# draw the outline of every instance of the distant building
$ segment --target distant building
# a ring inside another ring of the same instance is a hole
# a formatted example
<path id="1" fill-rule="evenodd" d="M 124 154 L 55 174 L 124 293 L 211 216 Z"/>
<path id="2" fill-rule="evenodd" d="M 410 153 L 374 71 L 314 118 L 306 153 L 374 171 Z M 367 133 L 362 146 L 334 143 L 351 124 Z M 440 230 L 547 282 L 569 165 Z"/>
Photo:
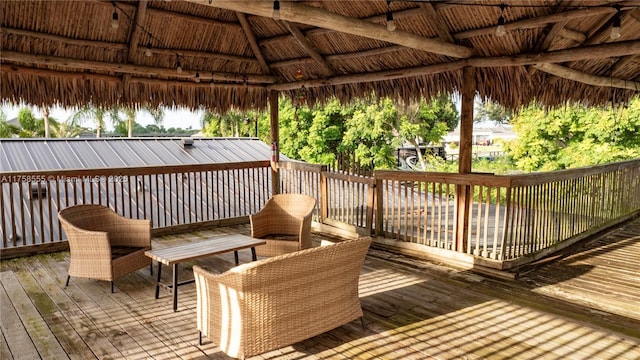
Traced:
<path id="1" fill-rule="evenodd" d="M 512 127 L 509 125 L 497 125 L 499 126 L 484 128 L 473 128 L 473 134 L 472 145 L 492 145 L 496 140 L 500 139 L 504 141 L 510 141 L 517 138 L 517 134 L 512 131 Z M 458 144 L 460 140 L 460 131 L 458 127 L 455 130 L 446 134 L 443 139 L 444 144 L 454 143 Z"/>

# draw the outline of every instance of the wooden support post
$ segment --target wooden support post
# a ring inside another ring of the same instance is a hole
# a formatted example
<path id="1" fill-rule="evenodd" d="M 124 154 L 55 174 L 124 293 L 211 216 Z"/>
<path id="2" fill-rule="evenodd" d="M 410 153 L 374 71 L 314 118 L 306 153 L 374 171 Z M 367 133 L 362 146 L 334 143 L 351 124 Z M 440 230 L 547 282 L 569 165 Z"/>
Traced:
<path id="1" fill-rule="evenodd" d="M 272 155 L 271 163 L 272 173 L 272 194 L 280 194 L 280 176 L 278 167 L 279 157 L 279 125 L 278 102 L 278 91 L 270 91 L 269 94 L 270 118 L 271 140 L 272 151 L 276 150 Z"/>
<path id="2" fill-rule="evenodd" d="M 467 174 L 471 173 L 472 150 L 473 123 L 474 98 L 476 89 L 475 76 L 475 68 L 466 66 L 463 70 L 462 101 L 460 127 L 459 174 Z M 466 252 L 466 246 L 469 233 L 469 225 L 470 209 L 472 200 L 471 187 L 468 185 L 456 185 L 457 199 L 457 206 L 456 221 L 457 225 L 456 244 L 456 252 Z"/>
<path id="3" fill-rule="evenodd" d="M 383 210 L 384 212 L 383 203 L 383 184 L 381 179 L 375 178 L 374 174 L 375 182 L 375 197 L 374 201 L 375 207 L 375 222 L 374 233 L 378 236 L 384 236 L 383 221 Z"/>
<path id="4" fill-rule="evenodd" d="M 329 216 L 328 211 L 329 213 L 329 196 L 328 183 L 326 175 L 328 168 L 325 164 L 321 167 L 320 178 L 320 197 L 321 195 L 320 204 L 321 211 L 320 216 L 320 222 L 324 223 Z"/>

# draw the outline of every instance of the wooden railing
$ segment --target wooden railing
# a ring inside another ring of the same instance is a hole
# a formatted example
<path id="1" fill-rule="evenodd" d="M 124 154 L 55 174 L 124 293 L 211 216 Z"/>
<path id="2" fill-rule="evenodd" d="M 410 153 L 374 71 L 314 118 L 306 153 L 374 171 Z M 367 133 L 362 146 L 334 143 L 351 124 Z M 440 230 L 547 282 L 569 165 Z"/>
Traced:
<path id="1" fill-rule="evenodd" d="M 362 234 L 377 234 L 377 240 L 391 246 L 429 252 L 499 269 L 505 269 L 535 260 L 615 223 L 640 212 L 640 160 L 548 173 L 506 176 L 395 171 L 377 171 L 372 177 L 299 162 L 282 162 L 278 164 L 281 191 L 285 193 L 305 193 L 318 199 L 314 221 Z M 271 195 L 271 168 L 268 161 L 242 163 L 189 165 L 181 166 L 0 173 L 0 237 L 3 259 L 13 249 L 57 243 L 64 237 L 57 218 L 58 209 L 80 203 L 105 204 L 126 217 L 151 219 L 155 233 L 193 230 L 206 226 L 248 222 L 248 215 L 259 210 Z M 27 254 L 33 250 L 24 249 L 17 253 Z"/>
<path id="2" fill-rule="evenodd" d="M 347 225 L 379 235 L 378 240 L 392 246 L 407 247 L 419 251 L 430 251 L 447 258 L 452 252 L 469 256 L 465 259 L 456 256 L 458 260 L 501 269 L 511 268 L 540 258 L 615 223 L 640 212 L 640 159 L 601 166 L 537 174 L 500 176 L 485 174 L 465 174 L 389 171 L 376 171 L 373 177 L 347 174 L 318 167 L 306 168 L 290 163 L 285 168 L 299 182 L 312 173 L 320 189 L 314 188 L 326 215 L 320 220 L 333 225 Z M 461 201 L 459 195 L 468 192 L 466 199 Z"/>
<path id="3" fill-rule="evenodd" d="M 248 215 L 259 210 L 271 195 L 271 169 L 268 161 L 253 162 L 155 167 L 122 168 L 4 173 L 0 175 L 1 190 L 0 195 L 0 238 L 4 258 L 12 247 L 49 244 L 58 242 L 64 237 L 57 218 L 57 213 L 60 209 L 77 204 L 100 204 L 108 206 L 125 217 L 151 219 L 155 234 L 185 229 L 198 229 L 194 224 L 207 225 L 237 221 L 246 222 Z"/>
<path id="4" fill-rule="evenodd" d="M 370 233 L 373 226 L 373 218 L 374 180 L 370 177 L 350 173 L 347 171 L 333 170 L 326 166 L 316 165 L 293 161 L 279 162 L 282 192 L 303 193 L 318 198 L 316 213 L 313 219 L 320 223 L 328 224 L 355 232 Z"/>

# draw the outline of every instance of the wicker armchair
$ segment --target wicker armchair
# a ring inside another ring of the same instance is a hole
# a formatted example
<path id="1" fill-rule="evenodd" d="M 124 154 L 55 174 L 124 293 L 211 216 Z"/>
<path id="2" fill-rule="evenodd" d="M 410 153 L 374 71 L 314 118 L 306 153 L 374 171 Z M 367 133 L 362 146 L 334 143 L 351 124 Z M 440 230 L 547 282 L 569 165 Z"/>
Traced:
<path id="1" fill-rule="evenodd" d="M 238 358 L 245 358 L 290 345 L 323 333 L 362 317 L 363 315 L 358 292 L 359 274 L 372 239 L 367 237 L 309 249 L 240 265 L 220 274 L 213 274 L 197 266 L 193 267 L 197 292 L 196 315 L 201 344 L 203 334 L 218 345 L 227 355 Z"/>
<path id="2" fill-rule="evenodd" d="M 265 239 L 267 244 L 255 248 L 258 256 L 275 256 L 313 247 L 311 241 L 311 225 L 312 213 L 317 201 L 312 197 L 301 194 L 277 194 L 270 198 L 265 205 L 258 213 L 250 215 L 251 231 L 251 237 Z"/>
<path id="3" fill-rule="evenodd" d="M 113 280 L 146 266 L 151 267 L 151 259 L 143 253 L 151 248 L 151 224 L 149 220 L 140 220 L 130 219 L 119 215 L 107 207 L 89 204 L 72 206 L 59 211 L 58 217 L 67 236 L 70 249 L 70 263 L 66 285 L 68 287 L 70 276 L 105 280 L 111 282 L 111 292 L 114 291 Z"/>

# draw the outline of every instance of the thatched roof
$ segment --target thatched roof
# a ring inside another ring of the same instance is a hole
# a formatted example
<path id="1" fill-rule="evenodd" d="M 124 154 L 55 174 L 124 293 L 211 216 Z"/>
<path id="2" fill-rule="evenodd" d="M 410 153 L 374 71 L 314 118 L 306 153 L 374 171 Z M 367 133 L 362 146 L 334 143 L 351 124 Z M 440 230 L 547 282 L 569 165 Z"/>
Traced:
<path id="1" fill-rule="evenodd" d="M 474 66 L 478 93 L 513 108 L 533 100 L 549 105 L 569 100 L 597 103 L 625 100 L 640 90 L 640 1 L 616 1 L 612 0 L 566 1 L 537 0 L 521 1 L 392 1 L 388 7 L 387 1 L 280 1 L 280 20 L 273 19 L 274 1 L 230 1 L 208 0 L 167 1 L 1 1 L 1 98 L 35 105 L 130 104 L 171 105 L 216 109 L 266 107 L 269 90 L 277 90 L 296 98 L 304 94 L 307 101 L 322 101 L 334 95 L 343 100 L 370 94 L 407 98 L 461 89 L 462 67 Z M 504 17 L 506 34 L 498 37 L 496 30 L 501 13 Z M 386 28 L 388 9 L 392 13 L 397 29 L 391 32 Z M 619 39 L 609 36 L 617 21 L 621 24 Z M 111 27 L 114 10 L 118 18 L 118 28 Z M 184 71 L 176 71 L 178 61 Z"/>

